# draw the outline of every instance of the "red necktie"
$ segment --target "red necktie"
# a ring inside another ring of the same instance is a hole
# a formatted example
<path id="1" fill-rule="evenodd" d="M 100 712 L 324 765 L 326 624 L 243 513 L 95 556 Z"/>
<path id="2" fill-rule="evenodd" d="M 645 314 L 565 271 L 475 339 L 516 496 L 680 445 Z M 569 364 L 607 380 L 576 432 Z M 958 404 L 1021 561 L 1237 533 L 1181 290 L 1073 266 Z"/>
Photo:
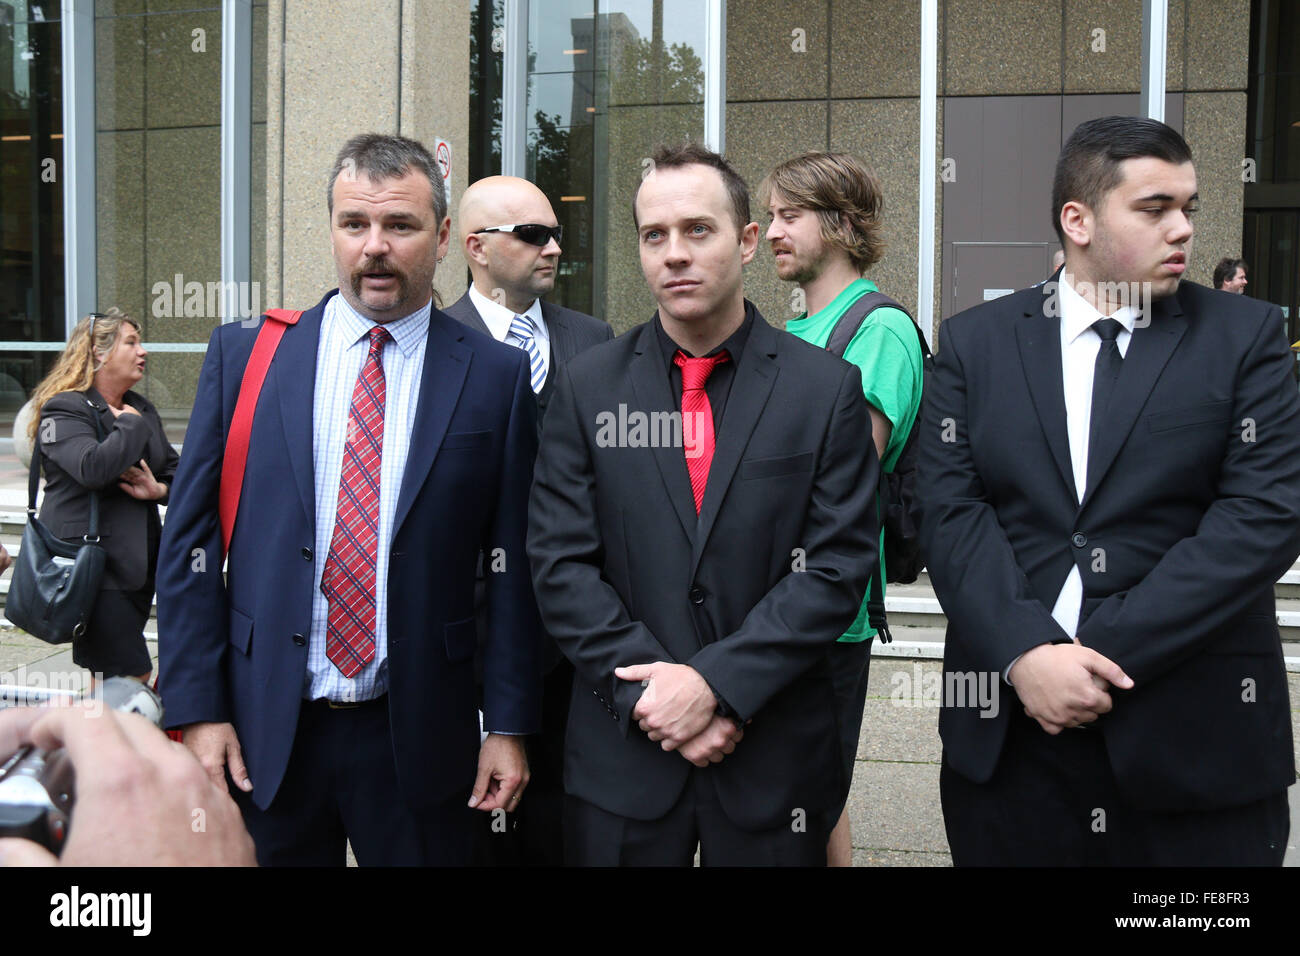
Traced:
<path id="1" fill-rule="evenodd" d="M 705 384 L 716 366 L 730 359 L 726 351 L 712 356 L 693 358 L 678 349 L 673 361 L 682 371 L 682 398 L 683 436 L 693 436 L 693 442 L 685 442 L 686 462 L 692 486 L 697 514 L 700 510 L 706 487 L 715 445 L 713 415 Z"/>
<path id="2" fill-rule="evenodd" d="M 353 390 L 340 482 L 337 511 L 330 550 L 322 576 L 321 589 L 329 604 L 326 645 L 326 656 L 349 679 L 374 658 L 375 647 L 376 599 L 376 572 L 382 452 L 386 387 L 382 361 L 383 346 L 391 335 L 381 326 L 369 330 L 370 350 Z"/>

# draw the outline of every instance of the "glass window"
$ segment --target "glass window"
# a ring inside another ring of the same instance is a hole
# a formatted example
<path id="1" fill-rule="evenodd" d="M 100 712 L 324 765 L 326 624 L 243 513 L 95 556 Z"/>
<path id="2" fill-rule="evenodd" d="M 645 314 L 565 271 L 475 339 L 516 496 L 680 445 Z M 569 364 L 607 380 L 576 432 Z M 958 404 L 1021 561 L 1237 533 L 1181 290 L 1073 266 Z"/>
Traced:
<path id="1" fill-rule="evenodd" d="M 0 340 L 12 347 L 0 350 L 0 434 L 8 435 L 14 414 L 57 355 L 64 337 L 63 160 L 61 25 L 58 1 L 0 0 L 0 261 Z M 36 342 L 50 342 L 50 350 L 42 351 Z M 34 343 L 16 349 L 12 343 Z"/>
<path id="2" fill-rule="evenodd" d="M 655 306 L 641 278 L 635 232 L 626 198 L 632 195 L 655 144 L 703 139 L 704 97 L 705 4 L 691 0 L 531 0 L 528 21 L 528 88 L 526 110 L 526 175 L 547 194 L 564 229 L 564 252 L 553 300 L 594 315 L 622 329 L 646 320 Z"/>

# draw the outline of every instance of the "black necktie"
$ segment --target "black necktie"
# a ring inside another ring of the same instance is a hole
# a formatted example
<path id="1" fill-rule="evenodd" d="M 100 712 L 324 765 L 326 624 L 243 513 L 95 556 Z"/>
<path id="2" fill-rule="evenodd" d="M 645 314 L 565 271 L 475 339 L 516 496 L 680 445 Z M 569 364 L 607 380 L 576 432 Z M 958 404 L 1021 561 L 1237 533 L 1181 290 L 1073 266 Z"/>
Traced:
<path id="1" fill-rule="evenodd" d="M 1092 328 L 1102 340 L 1095 362 L 1090 420 L 1088 455 L 1088 485 L 1093 484 L 1092 463 L 1097 458 L 1107 410 L 1123 361 L 1118 345 L 1117 338 L 1123 327 L 1117 319 L 1104 318 L 1093 323 Z"/>

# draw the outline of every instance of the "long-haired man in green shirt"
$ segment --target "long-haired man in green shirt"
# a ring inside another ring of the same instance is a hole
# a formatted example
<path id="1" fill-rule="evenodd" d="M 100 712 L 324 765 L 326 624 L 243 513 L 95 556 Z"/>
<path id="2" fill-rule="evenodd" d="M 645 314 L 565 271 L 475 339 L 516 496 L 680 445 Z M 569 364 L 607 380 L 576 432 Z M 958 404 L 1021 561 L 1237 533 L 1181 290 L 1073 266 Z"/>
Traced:
<path id="1" fill-rule="evenodd" d="M 779 277 L 797 283 L 805 298 L 806 312 L 787 323 L 786 330 L 816 346 L 825 347 L 836 323 L 860 296 L 878 291 L 875 284 L 862 276 L 883 254 L 882 219 L 883 198 L 878 180 L 862 162 L 844 153 L 807 153 L 778 165 L 764 181 L 762 193 L 767 202 L 770 222 L 767 233 Z M 911 317 L 896 308 L 880 307 L 869 313 L 847 347 L 843 358 L 859 366 L 870 414 L 872 437 L 884 472 L 892 471 L 914 424 L 921 401 L 923 359 Z M 841 814 L 828 842 L 828 865 L 851 866 L 852 842 L 846 804 L 859 740 L 866 696 L 871 640 L 876 632 L 868 624 L 867 601 L 873 597 L 869 591 L 854 623 L 831 650 L 845 772 Z"/>

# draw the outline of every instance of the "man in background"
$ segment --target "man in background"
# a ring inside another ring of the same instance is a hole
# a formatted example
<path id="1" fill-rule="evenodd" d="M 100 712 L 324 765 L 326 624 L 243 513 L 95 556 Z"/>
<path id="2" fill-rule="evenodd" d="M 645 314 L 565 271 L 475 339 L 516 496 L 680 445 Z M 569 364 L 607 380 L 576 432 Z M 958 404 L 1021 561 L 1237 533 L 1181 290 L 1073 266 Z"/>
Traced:
<path id="1" fill-rule="evenodd" d="M 1214 289 L 1243 295 L 1247 284 L 1245 260 L 1228 257 L 1223 259 L 1216 265 L 1213 276 Z"/>
<path id="2" fill-rule="evenodd" d="M 915 422 L 921 401 L 923 359 L 915 324 L 908 314 L 885 303 L 862 300 L 880 290 L 862 274 L 883 255 L 883 195 L 878 179 L 859 160 L 844 153 L 808 153 L 776 166 L 761 187 L 767 201 L 769 224 L 766 234 L 780 278 L 797 283 L 804 296 L 807 311 L 787 323 L 785 330 L 818 347 L 826 348 L 833 330 L 847 315 L 859 325 L 841 356 L 859 368 L 870 417 L 871 436 L 884 473 L 893 471 Z M 876 632 L 869 622 L 868 602 L 884 602 L 884 567 L 872 581 L 854 622 L 832 647 L 832 664 L 844 775 L 838 818 L 828 845 L 829 866 L 851 866 L 852 856 L 850 822 L 845 808 L 857 753 L 867 690 L 871 645 Z M 871 593 L 878 580 L 880 594 Z"/>
<path id="3" fill-rule="evenodd" d="M 613 338 L 609 325 L 589 315 L 542 300 L 555 288 L 560 256 L 561 229 L 548 198 L 532 183 L 515 177 L 495 176 L 476 181 L 463 194 L 458 211 L 459 232 L 473 281 L 465 294 L 444 311 L 460 322 L 528 353 L 531 383 L 543 419 L 561 368 L 585 349 Z M 542 731 L 526 741 L 531 776 L 527 796 L 513 815 L 513 826 L 504 828 L 493 818 L 482 819 L 481 863 L 559 865 L 563 863 L 563 749 L 573 669 L 550 638 L 544 637 L 541 660 L 544 684 Z M 492 573 L 493 558 L 482 556 L 478 571 L 476 612 L 481 650 L 488 634 L 483 575 Z"/>

